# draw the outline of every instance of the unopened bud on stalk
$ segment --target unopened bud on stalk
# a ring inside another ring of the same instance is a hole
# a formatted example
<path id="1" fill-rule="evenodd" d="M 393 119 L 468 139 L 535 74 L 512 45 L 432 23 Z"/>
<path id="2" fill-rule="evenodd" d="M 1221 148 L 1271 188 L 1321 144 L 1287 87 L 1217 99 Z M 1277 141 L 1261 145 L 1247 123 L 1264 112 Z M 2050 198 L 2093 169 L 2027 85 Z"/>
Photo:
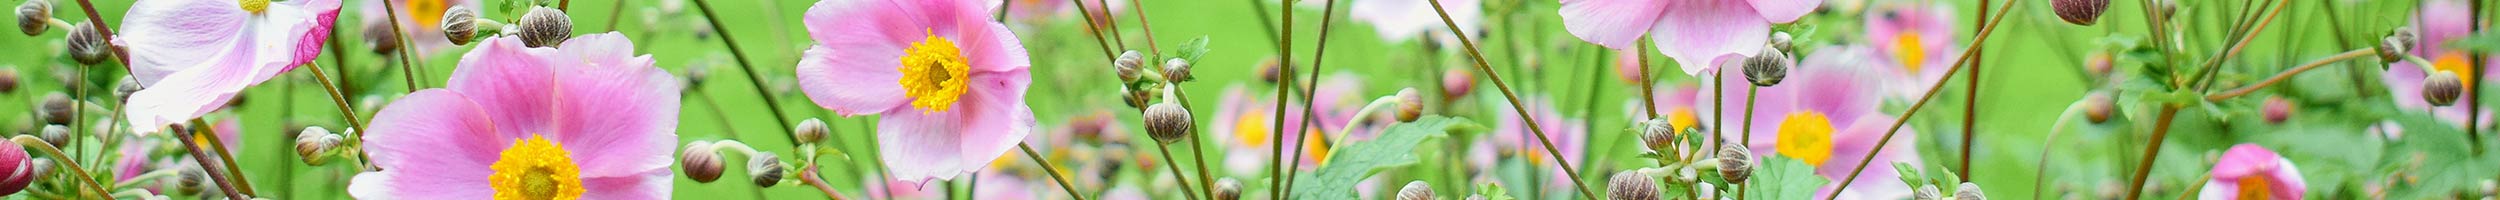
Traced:
<path id="1" fill-rule="evenodd" d="M 371 48 L 371 52 L 375 54 L 390 54 L 396 52 L 401 45 L 395 34 L 392 24 L 380 19 L 366 20 L 363 24 L 361 32 L 363 35 L 362 41 Z M 456 15 L 446 15 L 444 21 L 446 21 L 443 25 L 447 33 L 451 32 L 449 28 L 456 23 L 466 24 L 471 22 L 451 22 Z"/>
<path id="2" fill-rule="evenodd" d="M 1143 55 L 1139 51 L 1131 50 L 1127 50 L 1119 55 L 1113 64 L 1117 74 L 1123 82 L 1133 82 L 1142 77 L 1143 69 Z"/>
<path id="3" fill-rule="evenodd" d="M 2449 71 L 2436 71 L 2424 80 L 2421 91 L 2422 98 L 2427 102 L 2434 106 L 2447 106 L 2452 105 L 2460 98 L 2463 91 L 2463 86 L 2457 75 L 2453 72 Z"/>
<path id="4" fill-rule="evenodd" d="M 544 7 L 534 7 L 518 21 L 519 29 L 515 30 L 528 47 L 555 47 L 572 37 L 572 26 L 569 16 L 562 10 Z"/>
<path id="5" fill-rule="evenodd" d="M 1213 200 L 1239 200 L 1242 190 L 1242 183 L 1232 178 L 1221 178 L 1214 185 L 1215 190 L 1212 196 Z"/>
<path id="6" fill-rule="evenodd" d="M 1464 97 L 1472 92 L 1475 82 L 1475 78 L 1472 72 L 1464 69 L 1453 68 L 1445 70 L 1442 79 L 1443 100 L 1455 100 Z"/>
<path id="7" fill-rule="evenodd" d="M 1179 58 L 1167 59 L 1163 66 L 1162 72 L 1165 79 L 1170 82 L 1185 82 L 1194 80 L 1194 78 L 1191 74 L 1191 63 L 1187 60 Z"/>
<path id="8" fill-rule="evenodd" d="M 753 183 L 761 187 L 768 188 L 778 184 L 786 171 L 776 155 L 770 152 L 757 152 L 749 158 L 751 159 L 748 163 L 748 172 Z"/>
<path id="9" fill-rule="evenodd" d="M 1420 180 L 1408 182 L 1399 192 L 1396 197 L 1397 200 L 1435 200 L 1436 198 L 1429 184 Z"/>
<path id="10" fill-rule="evenodd" d="M 697 63 L 687 65 L 684 70 L 686 78 L 686 83 L 685 87 L 690 89 L 699 88 L 704 84 L 710 75 L 709 70 L 716 63 L 711 61 L 713 59 L 703 59 L 703 61 L 697 61 Z"/>
<path id="11" fill-rule="evenodd" d="M 32 157 L 22 146 L 12 143 L 0 148 L 0 195 L 11 195 L 23 190 L 38 178 L 45 175 L 29 169 L 40 167 L 33 162 L 36 158 Z"/>
<path id="12" fill-rule="evenodd" d="M 711 143 L 703 141 L 691 142 L 683 151 L 679 163 L 688 178 L 699 183 L 709 183 L 717 180 L 724 173 L 725 165 L 721 153 Z"/>
<path id="13" fill-rule="evenodd" d="M 1664 154 L 1673 152 L 1672 147 L 1676 138 L 1676 133 L 1672 124 L 1666 119 L 1660 118 L 1658 119 L 1652 119 L 1641 122 L 1641 138 L 1646 148 L 1659 153 Z"/>
<path id="14" fill-rule="evenodd" d="M 127 101 L 129 97 L 137 91 L 144 89 L 144 85 L 138 82 L 136 78 L 125 74 L 119 81 L 115 89 L 114 94 L 118 101 Z"/>
<path id="15" fill-rule="evenodd" d="M 2091 77 L 2098 78 L 2107 78 L 2114 68 L 2115 59 L 2109 52 L 2096 52 L 2089 55 L 2086 59 L 2084 66 Z"/>
<path id="16" fill-rule="evenodd" d="M 830 133 L 828 125 L 820 119 L 814 118 L 809 118 L 796 126 L 792 132 L 794 139 L 803 144 L 811 144 L 823 142 Z"/>
<path id="17" fill-rule="evenodd" d="M 1257 65 L 1258 75 L 1261 81 L 1272 84 L 1277 83 L 1284 74 L 1283 68 L 1286 64 L 1276 57 L 1272 56 L 1264 59 Z"/>
<path id="18" fill-rule="evenodd" d="M 2051 0 L 2052 7 L 2056 15 L 2065 21 L 2072 24 L 2088 26 L 2096 24 L 2098 17 L 2107 10 L 2108 4 L 2108 0 Z"/>
<path id="19" fill-rule="evenodd" d="M 1943 199 L 1941 192 L 1935 185 L 1924 185 L 1914 190 L 1912 200 L 1939 200 Z"/>
<path id="20" fill-rule="evenodd" d="M 477 19 L 478 14 L 474 11 L 468 8 L 461 6 L 455 6 L 443 12 L 439 28 L 445 33 L 445 37 L 452 43 L 456 45 L 465 45 L 472 41 L 479 32 L 480 26 Z M 367 38 L 375 38 L 375 35 L 367 34 Z M 393 37 L 391 36 L 379 36 L 382 37 Z M 385 38 L 384 40 L 393 40 Z"/>
<path id="21" fill-rule="evenodd" d="M 1720 162 L 1718 169 L 1721 176 L 1730 183 L 1744 183 L 1749 179 L 1754 167 L 1753 157 L 1750 152 L 1745 146 L 1732 143 L 1723 143 L 1721 148 L 1717 151 L 1717 155 Z"/>
<path id="22" fill-rule="evenodd" d="M 2400 27 L 2391 32 L 2388 36 L 2384 37 L 2377 50 L 2378 56 L 2383 60 L 2389 62 L 2400 62 L 2408 51 L 2414 47 L 2419 38 L 2411 27 Z"/>
<path id="23" fill-rule="evenodd" d="M 204 171 L 197 167 L 184 166 L 178 168 L 179 174 L 173 187 L 176 194 L 185 195 L 198 195 L 205 190 L 206 183 L 210 178 Z"/>
<path id="24" fill-rule="evenodd" d="M 1784 79 L 1788 72 L 1788 68 L 1794 65 L 1794 61 L 1785 53 L 1775 48 L 1765 48 L 1764 51 L 1755 56 L 1746 59 L 1743 69 L 1747 79 L 1754 85 L 1766 87 L 1776 85 Z"/>
<path id="25" fill-rule="evenodd" d="M 325 164 L 328 157 L 327 154 L 342 142 L 342 138 L 338 135 L 322 127 L 314 126 L 312 127 L 307 127 L 296 136 L 295 149 L 299 155 L 302 162 L 312 166 L 319 166 Z"/>
<path id="26" fill-rule="evenodd" d="M 2287 120 L 2289 116 L 2294 109 L 2289 101 L 2279 96 L 2266 98 L 2262 106 L 2262 114 L 2266 122 L 2270 124 L 2280 124 Z"/>
<path id="27" fill-rule="evenodd" d="M 1612 200 L 1660 200 L 1659 190 L 1653 179 L 1637 170 L 1627 170 L 1619 172 L 1611 177 L 1609 182 L 1608 197 Z"/>
<path id="28" fill-rule="evenodd" d="M 56 124 L 52 125 L 46 125 L 38 136 L 42 140 L 51 145 L 58 147 L 67 147 L 67 145 L 72 136 L 71 131 L 67 126 Z"/>
<path id="29" fill-rule="evenodd" d="M 72 117 L 72 112 L 77 103 L 64 93 L 54 92 L 46 95 L 43 100 L 38 115 L 43 119 L 46 124 L 70 124 Z"/>
<path id="30" fill-rule="evenodd" d="M 28 36 L 35 36 L 47 31 L 50 25 L 52 5 L 49 0 L 29 0 L 18 6 L 16 12 L 17 24 L 21 31 Z"/>
<path id="31" fill-rule="evenodd" d="M 1123 88 L 1123 93 L 1124 103 L 1131 107 L 1141 107 L 1150 106 L 1149 102 L 1153 102 L 1160 93 L 1158 89 L 1148 88 Z"/>
<path id="32" fill-rule="evenodd" d="M 1970 182 L 1964 182 L 1959 185 L 1956 194 L 1956 200 L 1984 200 L 1987 198 L 1979 186 Z"/>
<path id="33" fill-rule="evenodd" d="M 49 177 L 55 172 L 56 161 L 48 157 L 37 157 L 30 161 L 32 167 L 30 172 L 33 176 L 31 180 L 40 181 Z"/>
<path id="34" fill-rule="evenodd" d="M 1413 88 L 1404 88 L 1395 93 L 1397 110 L 1395 117 L 1400 122 L 1412 122 L 1418 119 L 1423 113 L 1423 101 L 1420 96 L 1420 93 Z"/>
<path id="35" fill-rule="evenodd" d="M 113 55 L 108 42 L 104 40 L 100 32 L 93 24 L 81 21 L 75 24 L 65 37 L 66 47 L 73 60 L 83 64 L 94 65 L 102 62 Z"/>
<path id="36" fill-rule="evenodd" d="M 1786 32 L 1773 32 L 1771 36 L 1768 39 L 1769 48 L 1776 49 L 1783 52 L 1793 51 L 1793 36 Z"/>
<path id="37" fill-rule="evenodd" d="M 17 70 L 15 66 L 10 66 L 6 68 L 0 68 L 0 94 L 13 94 L 19 85 L 21 77 L 21 73 Z"/>
<path id="38" fill-rule="evenodd" d="M 1160 142 L 1168 144 L 1187 137 L 1189 133 L 1194 127 L 1194 119 L 1190 112 L 1177 103 L 1165 102 L 1153 105 L 1147 108 L 1144 113 L 1146 128 L 1152 138 Z"/>
<path id="39" fill-rule="evenodd" d="M 2113 92 L 2101 91 L 2096 91 L 2089 94 L 2083 99 L 2084 103 L 2083 111 L 2086 119 L 2093 123 L 2100 123 L 2107 122 L 2114 114 L 2116 107 L 2115 99 Z"/>

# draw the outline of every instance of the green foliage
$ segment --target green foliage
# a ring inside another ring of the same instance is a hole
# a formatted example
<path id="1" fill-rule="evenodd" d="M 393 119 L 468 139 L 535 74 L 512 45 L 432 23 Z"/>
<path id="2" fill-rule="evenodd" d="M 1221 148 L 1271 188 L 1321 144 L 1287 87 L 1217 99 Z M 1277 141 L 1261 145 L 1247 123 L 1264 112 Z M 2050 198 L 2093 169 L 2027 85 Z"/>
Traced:
<path id="1" fill-rule="evenodd" d="M 1444 137 L 1449 131 L 1468 125 L 1466 119 L 1435 116 L 1428 116 L 1414 121 L 1391 126 L 1376 137 L 1369 140 L 1355 140 L 1336 151 L 1314 172 L 1301 174 L 1290 195 L 1300 199 L 1351 199 L 1358 196 L 1352 188 L 1365 178 L 1383 169 L 1416 163 L 1418 159 L 1414 152 L 1417 146 L 1428 139 Z"/>
<path id="2" fill-rule="evenodd" d="M 1748 199 L 1803 199 L 1820 198 L 1812 196 L 1819 187 L 1829 183 L 1829 180 L 1815 174 L 1815 168 L 1801 161 L 1782 156 L 1774 155 L 1762 160 L 1761 166 L 1754 171 L 1754 177 L 1748 180 L 1752 191 L 1748 191 L 1746 195 Z"/>

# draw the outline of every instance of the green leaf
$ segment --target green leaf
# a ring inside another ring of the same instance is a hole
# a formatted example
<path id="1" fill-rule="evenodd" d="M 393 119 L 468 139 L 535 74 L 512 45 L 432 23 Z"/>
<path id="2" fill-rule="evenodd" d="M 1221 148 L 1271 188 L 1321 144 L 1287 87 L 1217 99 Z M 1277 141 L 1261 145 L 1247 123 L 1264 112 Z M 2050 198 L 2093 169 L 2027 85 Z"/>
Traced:
<path id="1" fill-rule="evenodd" d="M 1906 162 L 1896 162 L 1894 164 L 1900 180 L 1904 182 L 1909 188 L 1917 188 L 1926 184 L 1928 182 L 1923 179 L 1920 171 L 1918 171 L 1914 164 Z"/>
<path id="2" fill-rule="evenodd" d="M 1354 186 L 1367 177 L 1382 169 L 1416 163 L 1418 159 L 1414 152 L 1416 147 L 1426 139 L 1443 137 L 1450 131 L 1467 123 L 1465 119 L 1430 116 L 1415 121 L 1393 125 L 1377 137 L 1369 140 L 1354 140 L 1344 148 L 1337 151 L 1326 160 L 1322 166 L 1310 173 L 1304 173 L 1297 178 L 1305 181 L 1293 185 L 1294 199 L 1353 199 L 1357 197 Z"/>
<path id="3" fill-rule="evenodd" d="M 1185 59 L 1193 65 L 1200 60 L 1200 58 L 1210 50 L 1208 46 L 1209 41 L 1209 37 L 1205 36 L 1201 36 L 1181 45 L 1174 54 L 1179 58 Z"/>
<path id="4" fill-rule="evenodd" d="M 1749 180 L 1753 191 L 1748 191 L 1746 195 L 1748 199 L 1806 199 L 1817 198 L 1812 196 L 1819 187 L 1830 181 L 1815 174 L 1814 167 L 1796 159 L 1775 155 L 1764 159 L 1761 167 L 1755 170 L 1755 176 Z"/>
<path id="5" fill-rule="evenodd" d="M 1475 194 L 1486 197 L 1486 200 L 1514 200 L 1517 198 L 1510 196 L 1504 188 L 1502 188 L 1500 184 L 1485 183 L 1487 184 L 1480 184 Z"/>
<path id="6" fill-rule="evenodd" d="M 2442 45 L 2451 48 L 2462 49 L 2474 52 L 2490 53 L 2495 52 L 2500 52 L 2500 32 L 2484 31 L 2486 32 L 2477 34 Z"/>

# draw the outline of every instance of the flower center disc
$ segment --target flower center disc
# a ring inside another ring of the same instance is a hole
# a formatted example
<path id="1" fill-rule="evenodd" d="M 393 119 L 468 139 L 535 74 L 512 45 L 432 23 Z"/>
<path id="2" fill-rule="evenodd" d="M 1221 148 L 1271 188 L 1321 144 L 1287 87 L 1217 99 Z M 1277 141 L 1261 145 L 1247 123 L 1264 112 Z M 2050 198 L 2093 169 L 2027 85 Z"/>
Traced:
<path id="1" fill-rule="evenodd" d="M 538 135 L 533 135 L 530 139 L 516 140 L 514 144 L 501 153 L 501 158 L 489 167 L 495 172 L 489 177 L 492 188 L 496 191 L 494 197 L 499 200 L 514 199 L 541 200 L 560 199 L 580 199 L 585 190 L 579 176 L 579 167 L 572 162 L 567 151 L 562 148 L 561 144 L 549 141 Z"/>
<path id="2" fill-rule="evenodd" d="M 2471 61 L 2462 53 L 2452 52 L 2448 52 L 2437 56 L 2432 62 L 2433 68 L 2443 72 L 2451 72 L 2460 77 L 2468 77 L 2477 71 L 2470 66 Z M 2461 83 L 2469 88 L 2475 86 L 2473 80 L 2469 79 L 2462 79 Z"/>
<path id="3" fill-rule="evenodd" d="M 270 0 L 239 0 L 240 7 L 244 10 L 248 11 L 252 13 L 257 14 L 264 13 L 269 5 Z"/>
<path id="4" fill-rule="evenodd" d="M 1810 165 L 1819 166 L 1829 159 L 1832 155 L 1833 147 L 1832 135 L 1834 130 L 1829 119 L 1825 114 L 1809 111 L 1800 111 L 1787 116 L 1780 125 L 1778 129 L 1776 152 L 1782 155 L 1797 158 Z"/>
<path id="5" fill-rule="evenodd" d="M 2272 186 L 2265 180 L 2258 176 L 2253 175 L 2240 178 L 2235 182 L 2239 183 L 2238 199 L 2272 199 Z"/>
<path id="6" fill-rule="evenodd" d="M 954 42 L 931 34 L 923 42 L 915 43 L 906 50 L 906 54 L 900 60 L 901 65 L 898 70 L 904 75 L 898 81 L 899 85 L 905 89 L 906 95 L 914 99 L 911 105 L 923 109 L 924 113 L 947 111 L 967 90 L 968 62 Z"/>
<path id="7" fill-rule="evenodd" d="M 1917 74 L 1922 67 L 1926 52 L 1922 38 L 1918 37 L 1918 33 L 1914 32 L 1901 32 L 1894 38 L 1894 46 L 1895 58 L 1908 73 Z"/>

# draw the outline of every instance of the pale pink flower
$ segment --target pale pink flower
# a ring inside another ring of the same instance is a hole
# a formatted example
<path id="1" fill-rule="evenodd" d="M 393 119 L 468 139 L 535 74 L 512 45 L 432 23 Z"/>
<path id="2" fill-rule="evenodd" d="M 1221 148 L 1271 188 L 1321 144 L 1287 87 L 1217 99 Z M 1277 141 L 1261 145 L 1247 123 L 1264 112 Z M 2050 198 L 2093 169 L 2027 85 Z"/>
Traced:
<path id="1" fill-rule="evenodd" d="M 1760 88 L 1751 119 L 1751 142 L 1746 144 L 1757 155 L 1766 157 L 1775 155 L 1797 159 L 1815 167 L 1817 174 L 1834 181 L 1818 190 L 1817 196 L 1829 195 L 1860 161 L 1871 155 L 1875 157 L 1846 191 L 1842 192 L 1842 199 L 1896 199 L 1909 197 L 1912 188 L 1897 180 L 1897 172 L 1890 163 L 1901 162 L 1917 163 L 1919 159 L 1915 148 L 1918 134 L 1905 126 L 1879 154 L 1874 148 L 1896 118 L 1880 111 L 1876 76 L 1867 69 L 1845 67 L 1855 63 L 1843 58 L 1846 47 L 1824 47 L 1790 71 L 1786 82 L 1773 86 Z M 1743 125 L 1746 96 L 1743 92 L 1749 84 L 1746 80 L 1732 78 L 1716 84 L 1705 84 L 1703 88 L 1724 86 L 1729 93 L 1717 101 L 1706 95 L 1696 95 L 1696 107 L 1704 115 L 1713 115 L 1710 103 L 1719 102 L 1730 120 L 1721 122 L 1725 127 L 1719 130 L 1733 141 L 1740 141 L 1747 126 Z M 1701 118 L 1702 123 L 1709 123 L 1714 118 Z"/>
<path id="2" fill-rule="evenodd" d="M 2390 88 L 2390 94 L 2397 105 L 2408 110 L 2427 110 L 2442 121 L 2451 124 L 2465 124 L 2468 110 L 2467 102 L 2475 101 L 2472 94 L 2479 85 L 2487 85 L 2464 78 L 2473 73 L 2482 73 L 2489 77 L 2492 73 L 2487 67 L 2500 64 L 2496 62 L 2487 63 L 2484 68 L 2470 67 L 2472 53 L 2459 49 L 2451 48 L 2445 44 L 2463 39 L 2472 33 L 2470 8 L 2463 0 L 2424 0 L 2410 26 L 2419 38 L 2407 54 L 2429 60 L 2433 66 L 2427 67 L 2442 72 L 2455 73 L 2469 89 L 2463 90 L 2455 106 L 2433 107 L 2422 98 L 2421 91 L 2424 80 L 2429 74 L 2423 72 L 2423 68 L 2412 62 L 2390 61 L 2390 66 L 2381 74 L 2383 83 Z M 2491 111 L 2485 110 L 2480 113 L 2483 125 L 2491 121 Z"/>
<path id="3" fill-rule="evenodd" d="M 633 55 L 634 46 L 628 39 L 614 32 L 577 36 L 554 48 L 526 48 L 518 37 L 498 37 L 483 41 L 479 47 L 465 54 L 444 88 L 417 91 L 390 104 L 375 114 L 365 144 L 373 164 L 384 170 L 356 175 L 349 186 L 350 195 L 364 199 L 477 199 L 498 198 L 663 199 L 672 191 L 669 168 L 677 139 L 680 80 L 655 66 L 649 55 Z M 552 183 L 552 189 L 524 186 Z"/>
<path id="4" fill-rule="evenodd" d="M 1271 153 L 1271 143 L 1277 133 L 1288 132 L 1274 130 L 1277 112 L 1274 108 L 1273 94 L 1251 94 L 1250 89 L 1273 90 L 1272 87 L 1247 87 L 1236 85 L 1225 88 L 1215 116 L 1204 122 L 1210 125 L 1206 133 L 1224 143 L 1231 153 L 1225 154 L 1225 167 L 1236 176 L 1252 176 L 1267 172 Z M 1299 140 L 1305 142 L 1299 147 L 1289 147 L 1283 150 L 1289 152 L 1300 148 L 1305 156 L 1297 167 L 1303 169 L 1315 168 L 1332 153 L 1327 141 L 1339 140 L 1335 132 L 1347 126 L 1359 105 L 1353 105 L 1353 96 L 1360 93 L 1361 82 L 1349 74 L 1340 73 L 1320 82 L 1311 96 L 1313 102 L 1311 126 L 1297 134 L 1286 134 L 1281 142 L 1289 143 Z M 1288 129 L 1302 128 L 1303 108 L 1302 103 L 1288 101 L 1284 114 L 1283 128 Z M 1358 137 L 1368 135 L 1368 131 L 1359 130 L 1351 135 Z"/>
<path id="5" fill-rule="evenodd" d="M 976 1 L 934 1 L 868 0 L 864 1 L 820 1 L 804 15 L 806 27 L 818 44 L 807 50 L 796 67 L 801 88 L 816 104 L 846 116 L 881 114 L 877 133 L 883 159 L 887 166 L 909 166 L 889 169 L 895 179 L 912 181 L 947 180 L 978 169 L 1020 143 L 1038 124 L 1023 97 L 1032 80 L 1028 71 L 1030 65 L 1024 47 L 1006 26 L 990 20 L 990 6 Z"/>
<path id="6" fill-rule="evenodd" d="M 306 0 L 279 2 L 260 0 L 152 0 L 133 3 L 123 19 L 118 38 L 113 42 L 127 48 L 130 72 L 138 81 L 150 85 L 130 95 L 127 112 L 130 124 L 141 134 L 155 133 L 164 125 L 193 119 L 221 108 L 245 88 L 270 79 L 299 65 L 313 61 L 330 34 L 331 25 L 340 6 L 338 0 Z"/>
<path id="7" fill-rule="evenodd" d="M 2307 190 L 2305 182 L 2298 169 L 2291 161 L 2264 147 L 2253 144 L 2238 144 L 2226 151 L 2209 173 L 2211 177 L 2199 191 L 2199 199 L 2235 200 L 2240 199 L 2303 199 Z"/>
<path id="8" fill-rule="evenodd" d="M 1522 119 L 1516 112 L 1498 112 L 1496 125 L 1491 134 L 1494 145 L 1502 151 L 1513 151 L 1512 155 L 1524 156 L 1533 173 L 1547 173 L 1539 175 L 1547 180 L 1537 180 L 1542 186 L 1528 189 L 1541 189 L 1547 191 L 1566 191 L 1572 188 L 1569 184 L 1573 182 L 1567 174 L 1552 163 L 1557 159 L 1553 152 L 1548 152 L 1544 143 L 1550 141 L 1553 146 L 1561 155 L 1560 160 L 1579 166 L 1587 165 L 1584 160 L 1589 129 L 1581 119 L 1565 118 L 1555 103 L 1549 97 L 1535 97 L 1522 102 L 1545 137 L 1543 141 L 1526 125 L 1527 121 Z"/>
<path id="9" fill-rule="evenodd" d="M 1558 13 L 1563 19 L 1567 31 L 1583 40 L 1613 49 L 1636 49 L 1634 44 L 1643 34 L 1656 34 L 1653 38 L 1654 48 L 1679 63 L 1685 73 L 1689 75 L 1697 74 L 1722 62 L 1737 61 L 1760 52 L 1767 44 L 1771 24 L 1792 22 L 1818 8 L 1822 0 L 1560 0 L 1561 7 Z"/>
<path id="10" fill-rule="evenodd" d="M 1864 38 L 1872 44 L 1872 49 L 1852 47 L 1848 51 L 1873 51 L 1873 54 L 1851 52 L 1846 55 L 1869 55 L 1873 56 L 1849 58 L 1853 60 L 1866 60 L 1870 65 L 1846 65 L 1851 66 L 1871 66 L 1888 75 L 1884 80 L 1889 95 L 1895 98 L 1913 99 L 1922 93 L 1921 88 L 1943 78 L 1947 69 L 1951 68 L 1958 56 L 1959 49 L 1953 41 L 1959 32 L 1954 27 L 1955 18 L 1950 6 L 1942 3 L 1899 3 L 1884 6 L 1873 12 L 1868 12 L 1863 19 L 1867 33 Z"/>
<path id="11" fill-rule="evenodd" d="M 394 12 L 398 14 L 397 18 L 400 29 L 414 45 L 405 45 L 403 52 L 410 52 L 423 58 L 455 47 L 448 39 L 441 27 L 442 16 L 452 7 L 462 7 L 475 11 L 483 12 L 483 3 L 478 0 L 363 0 L 359 7 L 360 17 L 369 23 L 387 23 L 385 14 Z M 394 4 L 389 6 L 396 9 L 387 12 L 383 9 L 385 3 Z M 679 0 L 665 0 L 660 2 L 671 2 Z"/>
<path id="12" fill-rule="evenodd" d="M 1353 2 L 1349 16 L 1357 20 L 1370 23 L 1379 36 L 1387 41 L 1404 41 L 1419 35 L 1430 33 L 1434 39 L 1445 44 L 1457 44 L 1456 38 L 1447 34 L 1448 29 L 1441 16 L 1435 9 L 1430 0 L 1362 0 Z M 1481 37 L 1482 5 L 1478 0 L 1438 0 L 1453 22 L 1470 36 Z"/>

